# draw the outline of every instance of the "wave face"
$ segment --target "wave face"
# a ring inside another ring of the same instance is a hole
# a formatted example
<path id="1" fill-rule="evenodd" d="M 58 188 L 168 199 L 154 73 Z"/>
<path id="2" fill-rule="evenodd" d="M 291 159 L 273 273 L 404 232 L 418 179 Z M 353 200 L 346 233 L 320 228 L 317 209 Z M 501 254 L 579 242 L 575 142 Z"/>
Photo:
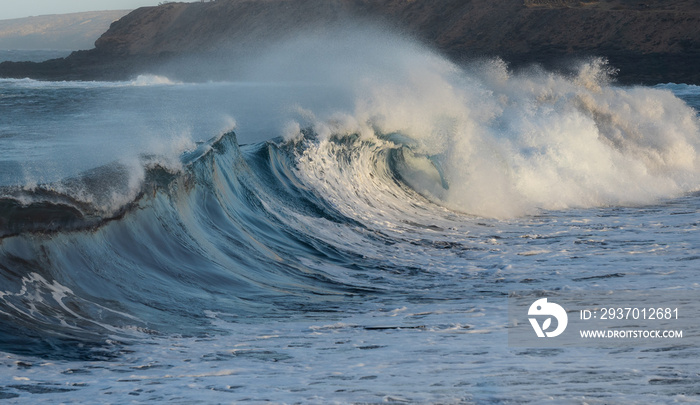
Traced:
<path id="1" fill-rule="evenodd" d="M 201 149 L 184 173 L 170 173 L 160 167 L 151 170 L 140 194 L 118 218 L 96 218 L 94 223 L 86 223 L 81 219 L 86 216 L 79 205 L 66 205 L 62 211 L 39 199 L 24 206 L 25 215 L 55 215 L 64 229 L 52 229 L 39 233 L 27 231 L 4 239 L 0 248 L 3 292 L 0 314 L 6 335 L 3 342 L 17 345 L 2 348 L 9 351 L 45 350 L 47 345 L 69 345 L 70 341 L 105 342 L 105 336 L 123 340 L 147 333 L 190 333 L 209 322 L 200 318 L 203 310 L 252 315 L 262 312 L 270 318 L 288 296 L 336 295 L 373 288 L 339 282 L 305 264 L 303 258 L 325 258 L 343 265 L 345 258 L 301 226 L 287 221 L 312 211 L 314 221 L 343 222 L 336 213 L 310 194 L 294 188 L 294 180 L 280 173 L 288 162 L 273 144 L 262 144 L 248 150 L 251 162 L 244 160 L 232 132 Z M 67 216 L 67 207 L 75 211 L 74 218 Z M 37 348 L 25 343 L 34 340 Z"/>
<path id="2" fill-rule="evenodd" d="M 347 53 L 321 57 L 315 41 L 297 40 L 271 52 L 277 59 L 260 59 L 269 70 L 250 69 L 252 73 L 278 77 L 275 66 L 290 66 L 301 59 L 316 62 L 324 58 L 343 69 L 300 71 L 282 80 L 331 84 L 352 107 L 321 111 L 298 108 L 281 136 L 240 147 L 232 131 L 207 142 L 186 139 L 167 149 L 167 159 L 152 153 L 140 154 L 136 164 L 114 161 L 57 182 L 5 185 L 0 200 L 0 348 L 5 351 L 42 355 L 56 351 L 67 357 L 109 356 L 123 342 L 156 334 L 196 334 L 213 329 L 205 313 L 227 314 L 228 320 L 284 317 L 292 311 L 329 311 L 329 303 L 375 294 L 392 294 L 410 285 L 410 274 L 440 261 L 445 249 L 462 252 L 474 248 L 464 235 L 478 235 L 482 226 L 553 210 L 647 204 L 693 192 L 700 188 L 700 123 L 695 111 L 666 88 L 618 87 L 610 84 L 610 68 L 601 60 L 580 64 L 569 76 L 534 70 L 513 74 L 499 59 L 461 68 L 416 45 L 391 42 L 378 45 L 357 62 Z M 183 85 L 151 76 L 134 81 L 131 87 Z"/>

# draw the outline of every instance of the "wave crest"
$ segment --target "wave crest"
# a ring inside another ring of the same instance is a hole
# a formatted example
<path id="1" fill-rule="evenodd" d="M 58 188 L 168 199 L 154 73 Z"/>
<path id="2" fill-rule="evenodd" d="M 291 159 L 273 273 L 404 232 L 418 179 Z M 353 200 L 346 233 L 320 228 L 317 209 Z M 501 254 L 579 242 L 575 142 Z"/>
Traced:
<path id="1" fill-rule="evenodd" d="M 402 176 L 405 182 L 434 202 L 454 210 L 480 216 L 506 218 L 535 213 L 541 209 L 558 209 L 643 204 L 697 190 L 699 186 L 700 123 L 694 110 L 667 90 L 641 87 L 622 88 L 611 84 L 613 70 L 601 58 L 583 63 L 574 74 L 567 75 L 535 70 L 514 75 L 500 59 L 462 70 L 438 58 L 423 58 L 415 61 L 411 70 L 376 75 L 357 88 L 355 110 L 320 118 L 306 112 L 302 120 L 287 127 L 291 129 L 309 127 L 322 139 L 355 136 L 362 140 L 379 139 L 393 133 L 409 139 L 411 153 L 427 158 L 426 170 L 437 170 L 439 177 L 420 170 Z M 425 182 L 428 178 L 439 179 L 440 187 L 434 187 Z"/>

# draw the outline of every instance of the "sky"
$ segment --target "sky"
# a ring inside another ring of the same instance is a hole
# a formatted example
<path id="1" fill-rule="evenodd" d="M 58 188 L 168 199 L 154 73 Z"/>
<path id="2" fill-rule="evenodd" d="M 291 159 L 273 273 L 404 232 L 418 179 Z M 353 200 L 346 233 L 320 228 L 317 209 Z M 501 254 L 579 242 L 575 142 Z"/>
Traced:
<path id="1" fill-rule="evenodd" d="M 106 10 L 123 10 L 133 9 L 144 6 L 150 6 L 157 5 L 164 0 L 0 0 L 0 20 L 50 14 L 60 14 L 87 11 Z"/>

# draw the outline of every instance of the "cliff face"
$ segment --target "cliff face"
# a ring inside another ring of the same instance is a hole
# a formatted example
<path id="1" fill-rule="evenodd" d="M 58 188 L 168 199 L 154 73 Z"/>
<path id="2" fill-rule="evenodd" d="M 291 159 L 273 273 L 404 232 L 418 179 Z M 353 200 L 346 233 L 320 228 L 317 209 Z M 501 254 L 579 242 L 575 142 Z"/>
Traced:
<path id="1" fill-rule="evenodd" d="M 353 7 L 350 0 L 220 0 L 215 2 L 199 3 L 172 3 L 157 7 L 143 8 L 135 11 L 113 25 L 95 44 L 97 49 L 103 52 L 124 55 L 186 54 L 213 52 L 228 48 L 242 48 L 268 40 L 280 39 L 303 28 L 328 26 L 341 20 L 346 16 L 346 6 Z"/>
<path id="2" fill-rule="evenodd" d="M 53 62 L 52 70 L 56 76 L 71 74 L 75 77 L 111 77 L 127 76 L 177 56 L 200 55 L 228 50 L 240 51 L 288 36 L 300 30 L 322 29 L 356 19 L 382 21 L 412 34 L 457 60 L 478 56 L 500 56 L 515 64 L 535 62 L 550 66 L 568 58 L 596 55 L 608 57 L 613 65 L 620 68 L 620 80 L 630 82 L 657 82 L 668 81 L 700 83 L 700 0 L 614 0 L 581 2 L 572 0 L 242 0 L 219 0 L 214 2 L 174 3 L 138 9 L 116 22 L 97 41 L 93 50 L 72 55 L 62 62 Z M 37 67 L 0 65 L 0 76 L 42 70 Z M 34 76 L 40 77 L 51 69 L 45 68 Z"/>

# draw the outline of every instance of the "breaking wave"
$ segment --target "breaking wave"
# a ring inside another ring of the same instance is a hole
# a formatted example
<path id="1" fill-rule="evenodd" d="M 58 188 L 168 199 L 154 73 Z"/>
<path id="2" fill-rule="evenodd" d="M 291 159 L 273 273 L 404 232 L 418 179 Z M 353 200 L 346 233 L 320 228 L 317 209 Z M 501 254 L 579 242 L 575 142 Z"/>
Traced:
<path id="1" fill-rule="evenodd" d="M 299 128 L 310 125 L 323 141 L 316 152 L 328 154 L 324 172 L 348 173 L 326 144 L 330 140 L 350 136 L 364 140 L 389 142 L 400 147 L 403 159 L 397 172 L 406 184 L 436 204 L 468 214 L 499 218 L 512 218 L 545 210 L 643 204 L 697 190 L 698 185 L 700 126 L 696 112 L 668 90 L 639 87 L 623 88 L 610 85 L 608 68 L 604 61 L 596 60 L 579 67 L 578 72 L 569 76 L 537 71 L 513 76 L 500 61 L 489 61 L 479 76 L 470 76 L 447 62 L 421 73 L 419 69 L 412 69 L 399 79 L 410 84 L 399 85 L 384 79 L 364 82 L 354 112 L 319 118 L 308 114 L 302 125 L 290 126 L 290 138 L 300 134 Z"/>
<path id="2" fill-rule="evenodd" d="M 372 54 L 358 68 L 319 78 L 331 81 L 355 100 L 353 108 L 323 115 L 301 108 L 280 137 L 240 147 L 232 131 L 206 142 L 173 149 L 179 157 L 143 156 L 137 165 L 111 164 L 55 184 L 35 184 L 0 189 L 0 349 L 18 352 L 47 353 L 47 346 L 93 343 L 102 350 L 111 343 L 156 333 L 196 333 L 199 326 L 212 326 L 201 314 L 212 311 L 237 319 L 264 312 L 267 318 L 284 315 L 286 310 L 328 311 L 327 300 L 391 290 L 391 268 L 402 268 L 401 256 L 388 261 L 382 253 L 385 246 L 416 239 L 443 243 L 478 218 L 512 218 L 547 210 L 645 204 L 700 189 L 700 123 L 696 112 L 665 88 L 621 87 L 611 84 L 611 70 L 601 59 L 583 63 L 572 74 L 558 74 L 535 69 L 515 74 L 499 59 L 461 68 L 426 50 L 413 45 L 399 51 L 389 46 L 389 63 L 377 65 Z M 333 64 L 352 63 L 339 54 Z"/>

